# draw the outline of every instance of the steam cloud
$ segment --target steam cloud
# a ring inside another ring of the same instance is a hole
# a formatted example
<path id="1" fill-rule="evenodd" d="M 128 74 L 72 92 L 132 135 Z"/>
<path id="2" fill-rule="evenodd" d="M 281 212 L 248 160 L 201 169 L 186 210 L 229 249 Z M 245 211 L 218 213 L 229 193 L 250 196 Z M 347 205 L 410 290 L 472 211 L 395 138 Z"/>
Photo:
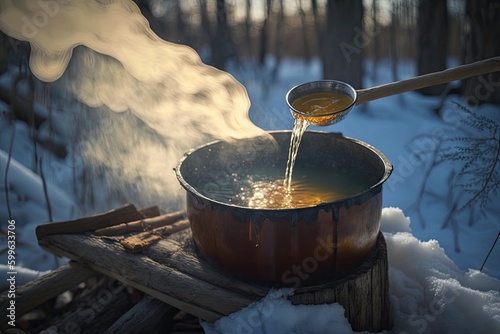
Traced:
<path id="1" fill-rule="evenodd" d="M 45 82 L 56 82 L 56 86 L 68 90 L 82 103 L 97 110 L 106 109 L 122 113 L 108 116 L 106 122 L 96 122 L 95 127 L 102 126 L 82 143 L 84 159 L 92 166 L 112 170 L 112 176 L 108 177 L 109 185 L 116 188 L 133 186 L 135 193 L 146 202 L 156 197 L 167 197 L 178 202 L 181 192 L 172 170 L 184 152 L 213 138 L 226 140 L 264 135 L 264 131 L 254 125 L 248 118 L 249 98 L 243 86 L 227 73 L 203 64 L 195 51 L 188 47 L 167 42 L 155 35 L 135 4 L 129 0 L 14 0 L 1 0 L 0 5 L 0 29 L 12 37 L 31 44 L 30 67 L 35 76 Z"/>

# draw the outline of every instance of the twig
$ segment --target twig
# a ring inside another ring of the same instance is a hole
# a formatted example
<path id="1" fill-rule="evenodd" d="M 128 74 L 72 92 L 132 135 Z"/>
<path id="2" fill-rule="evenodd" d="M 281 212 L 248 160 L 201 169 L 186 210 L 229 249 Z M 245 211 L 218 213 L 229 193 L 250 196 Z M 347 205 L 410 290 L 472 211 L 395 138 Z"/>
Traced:
<path id="1" fill-rule="evenodd" d="M 39 239 L 46 235 L 66 233 L 76 233 L 92 231 L 101 228 L 123 223 L 129 221 L 138 220 L 144 218 L 143 214 L 137 210 L 135 206 L 130 203 L 119 208 L 103 213 L 92 216 L 64 222 L 46 224 L 37 226 L 36 231 L 37 238 Z"/>
<path id="2" fill-rule="evenodd" d="M 495 157 L 493 160 L 493 163 L 488 173 L 488 175 L 479 191 L 463 205 L 462 205 L 458 211 L 461 211 L 466 207 L 473 203 L 481 194 L 485 192 L 489 183 L 492 179 L 493 177 L 493 173 L 495 172 L 497 164 L 500 159 L 500 136 L 497 140 L 497 144 L 498 143 L 496 152 Z"/>
<path id="3" fill-rule="evenodd" d="M 15 123 L 12 127 L 12 134 L 11 139 L 9 145 L 8 154 L 4 175 L 4 188 L 6 199 L 6 203 L 8 214 L 9 220 L 13 219 L 10 203 L 9 191 L 8 176 L 10 163 L 11 161 L 13 146 L 15 135 L 15 128 L 16 130 Z"/>
<path id="4" fill-rule="evenodd" d="M 480 271 L 482 271 L 487 261 L 495 246 L 500 236 L 500 229 L 499 231 L 496 238 L 487 255 L 481 266 Z"/>
<path id="5" fill-rule="evenodd" d="M 39 171 L 42 182 L 44 195 L 45 199 L 46 199 L 47 209 L 49 221 L 53 221 L 53 218 L 51 206 L 50 199 L 49 197 L 47 184 L 43 170 L 42 157 L 40 157 L 39 160 Z"/>
<path id="6" fill-rule="evenodd" d="M 135 232 L 147 231 L 151 229 L 163 226 L 172 224 L 178 221 L 184 217 L 185 213 L 184 211 L 178 211 L 176 212 L 169 213 L 155 217 L 129 222 L 114 226 L 99 229 L 95 231 L 95 234 L 101 236 L 112 236 L 121 235 L 126 233 Z"/>
<path id="7" fill-rule="evenodd" d="M 438 160 L 438 154 L 442 145 L 443 141 L 439 140 L 436 148 L 432 152 L 432 161 L 428 168 L 426 169 L 424 174 L 422 184 L 421 182 L 420 188 L 418 192 L 418 196 L 415 202 L 415 209 L 420 221 L 422 228 L 425 228 L 426 226 L 421 209 L 424 194 L 426 193 L 425 189 L 431 174 L 435 167 L 439 165 L 443 160 Z"/>

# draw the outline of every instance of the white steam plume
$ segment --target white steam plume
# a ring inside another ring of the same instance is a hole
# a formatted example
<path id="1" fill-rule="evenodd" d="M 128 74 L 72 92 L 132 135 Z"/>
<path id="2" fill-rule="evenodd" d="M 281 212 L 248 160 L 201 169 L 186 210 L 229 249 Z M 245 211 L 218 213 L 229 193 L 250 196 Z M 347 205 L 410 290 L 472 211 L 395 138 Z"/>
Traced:
<path id="1" fill-rule="evenodd" d="M 151 196 L 173 187 L 179 192 L 178 185 L 171 170 L 185 151 L 212 138 L 225 140 L 264 135 L 264 131 L 254 125 L 248 118 L 249 98 L 243 86 L 227 73 L 203 64 L 195 51 L 188 47 L 166 42 L 153 33 L 147 20 L 143 17 L 135 3 L 129 0 L 104 1 L 72 0 L 1 0 L 0 5 L 0 29 L 14 38 L 29 42 L 31 46 L 30 67 L 35 76 L 46 82 L 56 81 L 57 86 L 66 88 L 81 102 L 93 108 L 127 112 L 112 119 L 114 123 L 106 123 L 115 129 L 111 135 L 94 135 L 86 140 L 85 157 L 89 163 L 103 166 L 114 173 L 112 185 L 119 188 L 119 180 L 135 184 L 139 192 L 160 187 Z M 130 117 L 128 121 L 120 118 Z"/>

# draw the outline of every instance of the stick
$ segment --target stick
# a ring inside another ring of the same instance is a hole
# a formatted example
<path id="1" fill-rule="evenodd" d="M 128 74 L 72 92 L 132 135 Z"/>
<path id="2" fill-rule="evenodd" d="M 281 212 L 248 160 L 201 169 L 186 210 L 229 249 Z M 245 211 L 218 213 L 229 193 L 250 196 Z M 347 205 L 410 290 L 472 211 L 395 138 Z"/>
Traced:
<path id="1" fill-rule="evenodd" d="M 99 229 L 95 231 L 95 234 L 101 236 L 114 236 L 132 232 L 140 232 L 145 230 L 159 227 L 172 224 L 178 221 L 184 217 L 185 211 L 179 211 L 166 214 L 151 218 L 147 218 L 113 226 Z"/>
<path id="2" fill-rule="evenodd" d="M 130 221 L 142 219 L 143 215 L 139 212 L 133 204 L 127 204 L 119 208 L 111 210 L 107 212 L 88 217 L 78 219 L 70 221 L 44 224 L 36 227 L 36 235 L 39 240 L 44 236 L 52 234 L 75 233 L 86 232 Z"/>
<path id="3" fill-rule="evenodd" d="M 133 253 L 140 252 L 145 250 L 160 240 L 165 236 L 172 234 L 185 229 L 189 227 L 189 221 L 185 219 L 176 222 L 170 225 L 159 227 L 147 232 L 143 232 L 124 239 L 120 241 L 120 242 L 127 252 Z"/>
<path id="4" fill-rule="evenodd" d="M 480 271 L 482 272 L 483 269 L 488 259 L 496 244 L 500 236 L 500 229 L 499 231 L 496 238 L 487 255 L 481 266 Z"/>

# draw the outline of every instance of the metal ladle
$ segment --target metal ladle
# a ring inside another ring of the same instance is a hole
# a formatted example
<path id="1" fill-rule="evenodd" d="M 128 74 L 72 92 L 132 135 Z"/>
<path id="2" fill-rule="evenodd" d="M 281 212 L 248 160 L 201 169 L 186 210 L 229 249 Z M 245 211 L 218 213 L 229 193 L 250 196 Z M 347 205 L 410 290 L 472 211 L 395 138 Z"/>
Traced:
<path id="1" fill-rule="evenodd" d="M 381 85 L 370 88 L 356 90 L 348 84 L 340 81 L 330 80 L 315 81 L 302 84 L 294 87 L 287 93 L 286 98 L 287 103 L 294 118 L 300 118 L 304 119 L 309 123 L 318 126 L 327 126 L 338 122 L 344 118 L 355 106 L 377 99 L 409 91 L 423 88 L 493 72 L 500 71 L 500 57 L 495 57 L 484 60 L 452 68 L 438 72 L 431 73 L 415 77 L 408 79 Z M 345 95 L 352 99 L 352 103 L 345 108 L 326 113 L 316 113 L 314 114 L 302 112 L 291 106 L 297 99 L 313 93 L 320 93 L 322 92 L 337 93 Z"/>

